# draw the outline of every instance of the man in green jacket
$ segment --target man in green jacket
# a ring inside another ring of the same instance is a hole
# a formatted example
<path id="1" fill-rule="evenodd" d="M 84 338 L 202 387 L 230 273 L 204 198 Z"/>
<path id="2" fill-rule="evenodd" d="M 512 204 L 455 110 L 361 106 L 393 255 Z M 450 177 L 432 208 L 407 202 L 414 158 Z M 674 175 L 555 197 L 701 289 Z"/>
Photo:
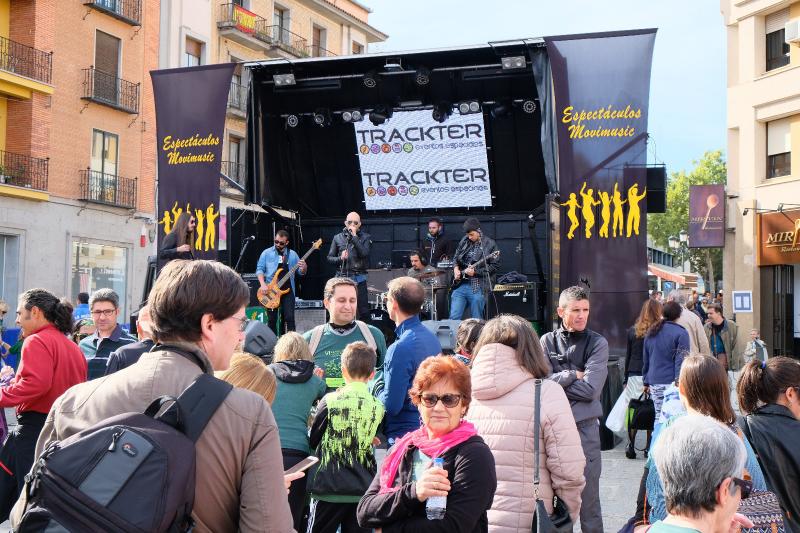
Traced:
<path id="1" fill-rule="evenodd" d="M 738 411 L 738 401 L 736 397 L 736 387 L 741 369 L 744 365 L 743 351 L 747 340 L 738 336 L 738 326 L 734 321 L 726 319 L 723 314 L 722 305 L 718 303 L 710 303 L 707 308 L 708 317 L 709 321 L 704 327 L 709 343 L 712 355 L 720 361 L 728 372 L 729 380 L 732 393 L 731 396 L 734 409 Z"/>

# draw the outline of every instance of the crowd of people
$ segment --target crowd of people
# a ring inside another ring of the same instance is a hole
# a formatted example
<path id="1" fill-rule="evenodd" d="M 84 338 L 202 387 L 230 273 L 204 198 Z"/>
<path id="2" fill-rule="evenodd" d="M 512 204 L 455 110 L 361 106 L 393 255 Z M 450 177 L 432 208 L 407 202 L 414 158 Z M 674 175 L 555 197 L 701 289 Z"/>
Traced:
<path id="1" fill-rule="evenodd" d="M 196 485 L 191 517 L 197 531 L 307 531 L 311 533 L 378 531 L 529 531 L 537 520 L 536 509 L 580 526 L 585 533 L 605 531 L 601 506 L 600 399 L 608 374 L 609 344 L 601 333 L 589 329 L 590 295 L 583 287 L 568 287 L 558 297 L 559 328 L 539 337 L 529 321 L 514 315 L 461 321 L 454 353 L 443 353 L 438 339 L 418 318 L 426 295 L 421 281 L 405 276 L 389 282 L 386 305 L 398 338 L 388 346 L 381 331 L 358 320 L 359 281 L 334 277 L 325 285 L 324 300 L 330 319 L 302 335 L 289 331 L 279 337 L 271 364 L 242 351 L 250 290 L 237 273 L 218 262 L 173 260 L 162 269 L 130 335 L 118 324 L 119 297 L 108 288 L 81 295 L 76 307 L 39 288 L 21 294 L 16 312 L 22 338 L 19 364 L 0 371 L 0 406 L 17 408 L 17 423 L 0 451 L 0 521 L 9 518 L 18 530 L 42 514 L 42 499 L 36 499 L 38 477 L 25 475 L 46 463 L 55 447 L 122 413 L 148 411 L 154 399 L 179 396 L 204 373 L 234 385 L 196 438 Z M 800 363 L 787 357 L 769 357 L 757 337 L 745 341 L 717 302 L 705 304 L 705 319 L 677 292 L 664 301 L 648 298 L 629 334 L 625 363 L 626 397 L 651 394 L 658 416 L 631 528 L 665 532 L 718 532 L 754 525 L 741 509 L 750 493 L 772 495 L 786 531 L 800 531 L 800 454 Z M 292 469 L 305 464 L 309 455 L 318 460 L 303 474 Z M 665 407 L 672 397 L 679 398 L 679 408 Z M 13 347 L 0 345 L 5 361 Z"/>

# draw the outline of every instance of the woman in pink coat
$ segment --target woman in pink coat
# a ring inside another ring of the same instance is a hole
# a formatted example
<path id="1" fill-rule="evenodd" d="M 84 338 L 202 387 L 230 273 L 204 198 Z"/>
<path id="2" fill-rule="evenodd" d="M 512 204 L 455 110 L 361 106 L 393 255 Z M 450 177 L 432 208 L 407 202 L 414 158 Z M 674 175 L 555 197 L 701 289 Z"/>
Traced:
<path id="1" fill-rule="evenodd" d="M 567 506 L 574 524 L 578 518 L 585 481 L 583 476 L 585 461 L 580 439 L 568 400 L 561 386 L 547 379 L 550 369 L 535 332 L 527 321 L 515 315 L 500 315 L 486 324 L 475 348 L 472 372 L 473 398 L 468 417 L 493 453 L 496 465 L 497 487 L 492 506 L 488 513 L 489 531 L 499 533 L 530 532 L 535 507 L 534 488 L 534 412 L 535 378 L 544 379 L 541 388 L 539 451 L 540 496 L 551 514 L 554 494 Z"/>

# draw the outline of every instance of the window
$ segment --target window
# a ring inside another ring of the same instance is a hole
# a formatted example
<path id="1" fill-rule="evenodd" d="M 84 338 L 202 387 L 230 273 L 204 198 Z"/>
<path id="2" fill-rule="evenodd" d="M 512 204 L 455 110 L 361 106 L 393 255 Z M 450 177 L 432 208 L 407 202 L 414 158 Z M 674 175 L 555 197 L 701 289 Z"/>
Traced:
<path id="1" fill-rule="evenodd" d="M 16 310 L 19 291 L 18 285 L 19 275 L 19 236 L 3 234 L 0 237 L 0 298 L 8 304 L 9 312 L 5 317 L 0 317 L 0 325 L 3 329 L 16 327 L 14 315 Z"/>
<path id="2" fill-rule="evenodd" d="M 767 123 L 767 179 L 790 175 L 791 173 L 791 136 L 790 134 L 791 118 L 785 118 Z"/>
<path id="3" fill-rule="evenodd" d="M 766 71 L 774 70 L 789 64 L 789 45 L 785 41 L 785 31 L 784 27 L 789 20 L 789 9 L 787 8 L 767 16 L 765 20 L 766 48 Z"/>
<path id="4" fill-rule="evenodd" d="M 203 44 L 196 40 L 187 37 L 186 39 L 183 66 L 188 67 L 197 66 L 201 65 L 202 50 Z"/>
<path id="5" fill-rule="evenodd" d="M 78 293 L 83 292 L 91 293 L 99 288 L 109 288 L 115 291 L 119 296 L 120 317 L 127 317 L 126 296 L 128 261 L 128 251 L 127 247 L 100 244 L 87 242 L 83 240 L 73 240 L 71 257 L 72 275 L 71 284 L 72 298 L 76 301 Z"/>
<path id="6" fill-rule="evenodd" d="M 92 147 L 90 166 L 90 170 L 88 174 L 87 193 L 87 199 L 112 203 L 116 203 L 116 194 L 118 166 L 118 135 L 99 130 L 93 130 Z"/>
<path id="7" fill-rule="evenodd" d="M 291 44 L 291 41 L 289 33 L 290 26 L 289 11 L 280 7 L 276 6 L 273 12 L 273 24 L 275 32 L 275 38 L 284 44 Z"/>
<path id="8" fill-rule="evenodd" d="M 121 41 L 117 38 L 104 32 L 98 30 L 96 33 L 94 66 L 95 70 L 94 79 L 93 96 L 114 103 L 118 103 L 119 87 L 119 72 Z"/>
<path id="9" fill-rule="evenodd" d="M 314 25 L 312 31 L 312 51 L 311 55 L 315 57 L 323 57 L 327 55 L 326 44 L 326 31 L 324 28 Z"/>
<path id="10" fill-rule="evenodd" d="M 229 165 L 229 177 L 239 182 L 241 182 L 244 173 L 240 162 L 243 158 L 241 157 L 242 143 L 242 139 L 234 136 L 230 136 L 228 145 Z"/>
<path id="11" fill-rule="evenodd" d="M 364 45 L 361 44 L 356 42 L 352 42 L 352 53 L 353 55 L 357 55 L 364 54 Z"/>

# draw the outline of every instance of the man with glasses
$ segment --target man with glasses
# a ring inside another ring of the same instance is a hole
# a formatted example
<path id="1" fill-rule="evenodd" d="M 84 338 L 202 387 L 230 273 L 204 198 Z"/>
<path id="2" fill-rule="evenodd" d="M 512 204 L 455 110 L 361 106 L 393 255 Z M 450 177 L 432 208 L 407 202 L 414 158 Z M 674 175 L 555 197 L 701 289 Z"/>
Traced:
<path id="1" fill-rule="evenodd" d="M 136 342 L 136 338 L 126 333 L 117 322 L 119 311 L 119 298 L 116 292 L 111 289 L 105 288 L 96 290 L 91 296 L 89 302 L 91 316 L 96 328 L 95 332 L 80 341 L 79 346 L 87 360 L 97 359 L 94 363 L 90 362 L 89 379 L 103 375 L 109 355 L 120 347 Z"/>
<path id="2" fill-rule="evenodd" d="M 293 250 L 289 249 L 289 233 L 284 230 L 278 230 L 274 238 L 274 246 L 265 249 L 261 254 L 258 261 L 256 272 L 261 289 L 267 289 L 267 280 L 271 281 L 278 269 L 282 269 L 279 279 L 297 264 L 297 272 L 304 276 L 308 268 L 306 262 L 299 259 L 298 254 Z M 269 328 L 278 335 L 282 334 L 277 327 L 279 309 L 282 315 L 282 331 L 295 331 L 295 299 L 296 291 L 294 274 L 292 274 L 289 283 L 290 292 L 282 295 L 279 308 L 267 310 Z M 288 287 L 278 287 L 283 290 Z"/>
<path id="3" fill-rule="evenodd" d="M 328 255 L 328 261 L 337 265 L 336 277 L 345 277 L 351 279 L 357 283 L 358 319 L 367 320 L 369 316 L 367 284 L 367 269 L 369 265 L 369 256 L 371 244 L 370 235 L 365 232 L 361 231 L 361 219 L 357 212 L 352 212 L 347 215 L 344 230 L 333 237 Z"/>

